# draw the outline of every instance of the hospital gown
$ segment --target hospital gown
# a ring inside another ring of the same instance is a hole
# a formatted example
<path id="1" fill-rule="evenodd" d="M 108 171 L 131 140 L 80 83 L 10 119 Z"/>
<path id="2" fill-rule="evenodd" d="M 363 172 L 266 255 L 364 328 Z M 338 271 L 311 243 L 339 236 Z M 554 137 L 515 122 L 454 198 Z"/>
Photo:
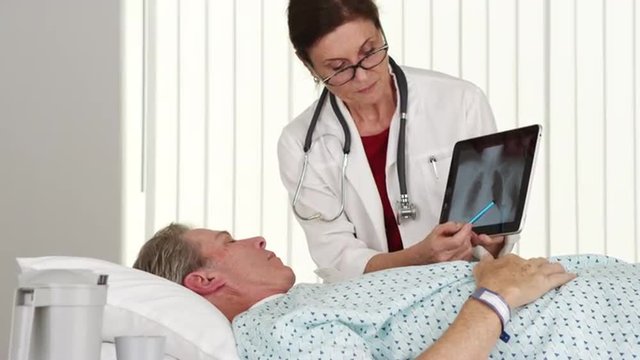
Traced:
<path id="1" fill-rule="evenodd" d="M 236 318 L 233 325 L 240 357 L 248 359 L 413 359 L 439 338 L 452 322 L 461 307 L 475 288 L 472 272 L 473 264 L 461 261 L 434 265 L 399 268 L 367 274 L 357 279 L 335 284 L 301 284 L 294 287 L 285 295 L 259 304 Z M 567 270 L 579 273 L 575 280 L 546 294 L 535 302 L 513 311 L 505 330 L 512 336 L 508 344 L 498 340 L 489 358 L 494 359 L 611 359 L 640 359 L 640 264 L 628 264 L 609 257 L 584 255 L 558 258 Z"/>

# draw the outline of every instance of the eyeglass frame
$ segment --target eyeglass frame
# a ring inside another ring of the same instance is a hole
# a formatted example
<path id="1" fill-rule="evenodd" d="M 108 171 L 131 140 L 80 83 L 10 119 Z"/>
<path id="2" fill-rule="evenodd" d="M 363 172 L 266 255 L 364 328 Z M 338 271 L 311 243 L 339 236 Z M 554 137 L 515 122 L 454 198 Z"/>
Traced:
<path id="1" fill-rule="evenodd" d="M 372 51 L 367 54 L 355 64 L 349 65 L 320 80 L 323 84 L 333 86 L 341 86 L 351 81 L 355 78 L 356 72 L 359 67 L 365 70 L 370 70 L 376 67 L 381 64 L 388 55 L 389 46 L 383 33 L 383 35 L 385 42 L 382 46 Z M 335 85 L 328 83 L 332 78 L 338 74 L 346 71 L 352 69 L 353 69 L 352 76 L 346 81 L 340 84 Z M 382 51 L 386 51 L 385 55 L 380 62 L 372 66 L 368 67 L 364 67 L 362 64 L 365 60 L 378 53 Z"/>

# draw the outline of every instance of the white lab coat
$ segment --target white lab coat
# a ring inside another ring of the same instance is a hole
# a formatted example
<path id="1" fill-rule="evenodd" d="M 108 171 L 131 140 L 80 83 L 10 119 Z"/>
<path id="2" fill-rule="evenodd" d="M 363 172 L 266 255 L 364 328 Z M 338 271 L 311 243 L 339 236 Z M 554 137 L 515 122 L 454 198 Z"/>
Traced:
<path id="1" fill-rule="evenodd" d="M 467 81 L 432 71 L 403 67 L 408 83 L 408 105 L 406 127 L 406 166 L 407 188 L 410 199 L 418 208 L 416 220 L 403 221 L 399 227 L 404 247 L 408 247 L 424 239 L 438 223 L 454 144 L 459 140 L 494 132 L 496 127 L 491 109 L 482 91 Z M 336 281 L 361 275 L 371 256 L 388 251 L 381 200 L 356 126 L 343 102 L 338 99 L 339 105 L 348 123 L 351 134 L 351 149 L 347 170 L 345 213 L 336 220 L 328 223 L 319 220 L 299 221 L 306 235 L 311 256 L 319 268 L 316 272 L 327 281 Z M 327 218 L 335 216 L 339 210 L 341 202 L 341 171 L 344 137 L 343 131 L 327 99 L 317 123 L 309 156 L 309 165 L 297 208 L 305 217 L 320 212 Z M 304 139 L 317 101 L 284 128 L 279 140 L 278 151 L 281 178 L 292 200 L 302 168 Z M 399 109 L 396 109 L 390 128 L 386 165 L 387 190 L 395 214 L 400 196 L 397 168 L 397 149 L 399 126 Z M 510 251 L 514 244 L 509 240 L 502 251 Z"/>

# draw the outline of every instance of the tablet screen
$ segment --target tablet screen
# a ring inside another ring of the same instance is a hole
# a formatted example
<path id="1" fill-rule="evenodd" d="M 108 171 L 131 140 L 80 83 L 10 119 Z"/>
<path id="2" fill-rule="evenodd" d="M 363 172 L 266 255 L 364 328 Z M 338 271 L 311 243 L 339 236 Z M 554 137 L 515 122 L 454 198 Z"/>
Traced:
<path id="1" fill-rule="evenodd" d="M 461 141 L 455 145 L 440 221 L 473 222 L 475 232 L 489 234 L 505 234 L 519 232 L 521 228 L 541 126 L 535 125 Z"/>

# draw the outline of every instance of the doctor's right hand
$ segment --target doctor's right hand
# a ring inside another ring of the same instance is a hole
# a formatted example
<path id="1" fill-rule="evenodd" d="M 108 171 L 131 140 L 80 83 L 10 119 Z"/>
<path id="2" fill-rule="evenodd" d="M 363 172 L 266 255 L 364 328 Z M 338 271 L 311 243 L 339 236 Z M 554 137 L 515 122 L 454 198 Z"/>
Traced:
<path id="1" fill-rule="evenodd" d="M 468 261 L 472 259 L 472 245 L 471 241 L 472 235 L 472 224 L 467 224 L 452 222 L 448 222 L 443 224 L 437 225 L 425 239 L 409 248 L 420 258 L 420 262 L 424 264 L 429 264 L 449 261 L 464 260 Z"/>

